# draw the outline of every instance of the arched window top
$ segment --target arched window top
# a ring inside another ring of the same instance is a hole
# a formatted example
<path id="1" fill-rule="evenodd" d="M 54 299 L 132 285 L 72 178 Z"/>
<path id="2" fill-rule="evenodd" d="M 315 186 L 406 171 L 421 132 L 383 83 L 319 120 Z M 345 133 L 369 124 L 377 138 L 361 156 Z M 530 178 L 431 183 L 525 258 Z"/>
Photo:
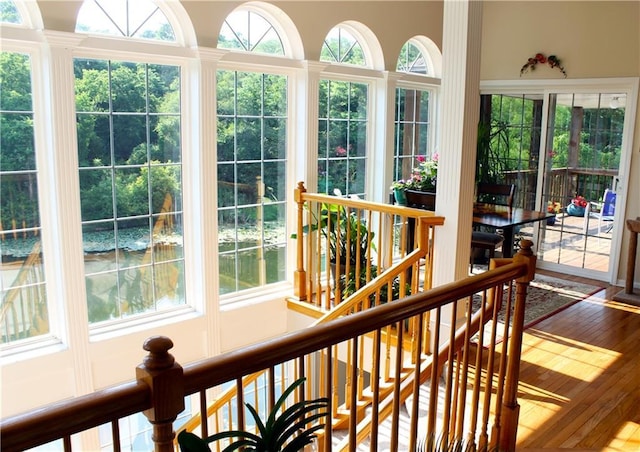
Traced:
<path id="1" fill-rule="evenodd" d="M 42 21 L 39 9 L 35 1 L 12 0 L 0 0 L 0 24 L 6 25 L 10 25 L 22 28 L 33 29 L 42 29 Z"/>
<path id="2" fill-rule="evenodd" d="M 22 16 L 15 3 L 11 0 L 0 0 L 0 23 L 19 24 L 23 24 L 23 20 Z"/>
<path id="3" fill-rule="evenodd" d="M 384 61 L 380 45 L 376 37 L 371 30 L 361 23 L 352 21 L 347 21 L 336 26 L 326 35 L 319 60 L 336 64 L 345 64 L 381 70 L 384 69 Z"/>
<path id="4" fill-rule="evenodd" d="M 427 75 L 430 73 L 430 69 L 427 64 L 428 60 L 418 46 L 410 40 L 403 45 L 397 63 L 396 70 L 399 72 L 406 72 Z"/>
<path id="5" fill-rule="evenodd" d="M 259 1 L 253 1 L 242 4 L 227 16 L 221 28 L 218 38 L 217 48 L 279 56 L 284 56 L 288 58 L 300 60 L 304 58 L 304 51 L 301 38 L 292 20 L 282 10 L 271 4 Z"/>
<path id="6" fill-rule="evenodd" d="M 324 40 L 321 53 L 320 60 L 335 63 L 349 64 L 359 66 L 368 67 L 365 53 L 361 44 L 351 30 L 344 26 L 336 26 L 328 33 Z"/>
<path id="7" fill-rule="evenodd" d="M 122 37 L 127 37 L 166 42 L 176 42 L 176 36 L 174 30 L 167 17 L 158 4 L 152 0 L 85 0 L 79 12 L 76 24 L 76 32 L 93 33 Z"/>
<path id="8" fill-rule="evenodd" d="M 425 37 L 414 37 L 407 41 L 403 46 L 397 61 L 396 70 L 402 72 L 425 75 L 433 77 L 440 77 L 441 71 L 441 55 L 436 45 L 429 39 Z"/>
<path id="9" fill-rule="evenodd" d="M 222 26 L 218 39 L 218 48 L 232 49 L 237 50 L 283 56 L 285 52 L 284 46 L 279 33 L 269 20 L 263 15 L 256 11 L 249 9 L 242 8 L 234 11 L 226 18 Z"/>

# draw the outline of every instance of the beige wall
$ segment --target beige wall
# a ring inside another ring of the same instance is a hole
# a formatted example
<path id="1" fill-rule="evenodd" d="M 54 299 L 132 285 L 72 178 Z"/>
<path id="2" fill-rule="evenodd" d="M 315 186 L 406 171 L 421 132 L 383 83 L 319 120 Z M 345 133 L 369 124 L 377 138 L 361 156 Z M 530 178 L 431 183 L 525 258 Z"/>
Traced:
<path id="1" fill-rule="evenodd" d="M 531 1 L 527 2 L 497 2 L 487 1 L 484 6 L 481 75 L 483 80 L 518 79 L 520 69 L 527 59 L 539 52 L 554 54 L 560 58 L 567 71 L 569 78 L 636 77 L 640 75 L 640 2 L 625 1 L 621 2 L 556 2 Z M 556 78 L 562 75 L 548 67 L 528 73 L 526 78 Z"/>
<path id="2" fill-rule="evenodd" d="M 345 21 L 355 21 L 366 25 L 379 39 L 385 58 L 385 67 L 390 70 L 394 70 L 400 49 L 407 40 L 417 35 L 428 36 L 441 48 L 443 4 L 439 1 L 418 2 L 414 1 L 389 1 L 373 2 L 351 1 L 273 1 L 272 3 L 286 13 L 296 26 L 304 46 L 304 59 L 318 61 L 324 37 L 336 25 Z M 217 34 L 224 18 L 220 11 L 228 12 L 243 2 L 235 1 L 221 1 L 209 2 L 196 0 L 182 2 L 193 21 L 199 44 L 214 47 L 217 41 Z"/>

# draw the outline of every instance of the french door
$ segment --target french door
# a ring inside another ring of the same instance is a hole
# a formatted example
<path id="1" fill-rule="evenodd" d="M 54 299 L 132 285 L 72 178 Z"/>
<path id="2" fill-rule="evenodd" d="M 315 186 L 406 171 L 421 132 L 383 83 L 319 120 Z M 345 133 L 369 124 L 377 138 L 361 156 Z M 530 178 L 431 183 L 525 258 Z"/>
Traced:
<path id="1" fill-rule="evenodd" d="M 529 209 L 546 210 L 556 213 L 555 218 L 546 223 L 526 225 L 517 232 L 521 238 L 531 238 L 537 247 L 538 267 L 613 282 L 617 279 L 621 240 L 624 229 L 624 212 L 629 166 L 629 157 L 635 119 L 637 84 L 636 80 L 627 84 L 619 82 L 617 86 L 604 82 L 600 86 L 573 84 L 571 89 L 561 86 L 523 89 L 521 93 L 515 93 L 512 87 L 503 92 L 497 91 L 491 95 L 491 109 L 492 127 L 506 129 L 506 141 L 494 155 L 499 159 L 504 181 L 517 184 L 518 189 L 516 204 Z"/>

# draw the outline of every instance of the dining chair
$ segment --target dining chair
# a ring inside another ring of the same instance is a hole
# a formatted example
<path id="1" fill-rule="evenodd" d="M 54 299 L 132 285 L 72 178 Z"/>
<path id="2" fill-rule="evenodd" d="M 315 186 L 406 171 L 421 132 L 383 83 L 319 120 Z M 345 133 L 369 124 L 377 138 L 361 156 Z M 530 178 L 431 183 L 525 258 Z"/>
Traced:
<path id="1" fill-rule="evenodd" d="M 515 195 L 515 184 L 502 184 L 480 183 L 477 185 L 476 196 L 476 201 L 490 204 L 505 205 L 512 209 Z M 496 249 L 502 248 L 504 240 L 503 235 L 497 232 L 473 231 L 471 241 L 471 265 L 473 265 L 474 251 L 477 249 L 488 250 L 490 259 L 494 258 Z"/>
<path id="2" fill-rule="evenodd" d="M 598 218 L 598 224 L 597 235 L 601 235 L 603 222 L 609 223 L 605 233 L 610 231 L 613 227 L 616 199 L 616 192 L 606 188 L 601 202 L 595 202 L 591 201 L 587 203 L 584 216 L 585 220 L 584 225 L 584 234 L 588 235 L 589 230 L 588 226 L 590 218 Z"/>
<path id="3" fill-rule="evenodd" d="M 476 191 L 476 201 L 484 203 L 500 205 L 504 205 L 511 208 L 513 205 L 515 194 L 515 184 L 478 183 Z"/>

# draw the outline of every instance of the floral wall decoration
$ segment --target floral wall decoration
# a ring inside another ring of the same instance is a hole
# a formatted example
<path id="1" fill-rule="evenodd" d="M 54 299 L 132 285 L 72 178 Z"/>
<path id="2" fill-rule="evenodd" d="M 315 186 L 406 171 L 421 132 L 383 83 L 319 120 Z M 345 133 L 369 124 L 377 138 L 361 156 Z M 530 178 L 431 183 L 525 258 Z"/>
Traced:
<path id="1" fill-rule="evenodd" d="M 557 68 L 563 75 L 566 79 L 567 74 L 559 59 L 555 55 L 551 55 L 547 57 L 543 53 L 538 53 L 533 57 L 529 58 L 527 62 L 522 67 L 520 71 L 520 76 L 526 73 L 530 70 L 533 71 L 538 64 L 548 64 L 552 68 Z"/>

